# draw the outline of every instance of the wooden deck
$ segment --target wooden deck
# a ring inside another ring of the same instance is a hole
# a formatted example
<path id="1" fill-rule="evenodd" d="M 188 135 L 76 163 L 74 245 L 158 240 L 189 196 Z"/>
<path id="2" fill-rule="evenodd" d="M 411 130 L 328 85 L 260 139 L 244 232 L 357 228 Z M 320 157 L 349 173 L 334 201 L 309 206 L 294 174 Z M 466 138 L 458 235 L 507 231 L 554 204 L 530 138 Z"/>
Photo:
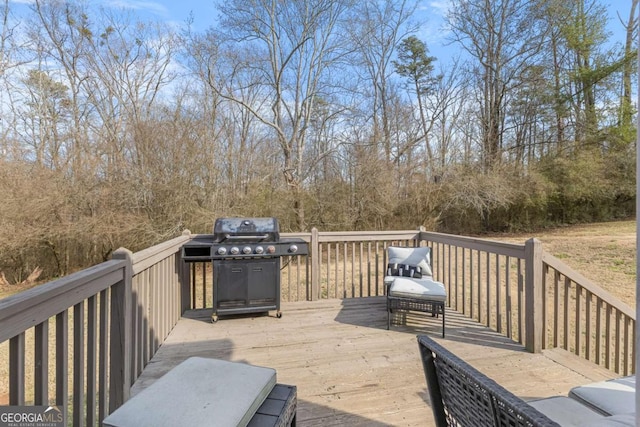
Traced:
<path id="1" fill-rule="evenodd" d="M 395 324 L 390 331 L 386 330 L 385 302 L 383 298 L 358 299 L 289 303 L 282 305 L 283 317 L 267 316 L 240 316 L 222 318 L 215 324 L 210 324 L 210 309 L 187 312 L 173 330 L 133 387 L 133 395 L 143 389 L 180 362 L 191 356 L 210 357 L 276 368 L 278 382 L 296 385 L 298 389 L 298 423 L 303 426 L 331 426 L 354 425 L 381 426 L 434 426 L 416 340 L 416 334 L 429 334 L 472 365 L 520 397 L 530 399 L 566 394 L 574 386 L 615 377 L 614 373 L 582 360 L 562 350 L 547 350 L 540 354 L 530 354 L 520 345 L 452 311 L 447 311 L 446 339 L 440 337 L 440 322 L 420 314 L 406 316 L 406 325 Z"/>

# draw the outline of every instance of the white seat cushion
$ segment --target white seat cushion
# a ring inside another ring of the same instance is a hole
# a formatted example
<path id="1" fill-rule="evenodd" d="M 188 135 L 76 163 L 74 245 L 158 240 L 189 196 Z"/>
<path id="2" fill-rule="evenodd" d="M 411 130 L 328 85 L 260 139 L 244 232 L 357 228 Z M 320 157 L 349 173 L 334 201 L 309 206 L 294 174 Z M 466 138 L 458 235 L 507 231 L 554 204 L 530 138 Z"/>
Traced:
<path id="1" fill-rule="evenodd" d="M 398 297 L 420 299 L 445 302 L 447 296 L 444 284 L 433 280 L 429 278 L 420 278 L 422 279 L 403 277 L 393 277 L 394 280 L 391 284 L 389 291 L 389 296 Z"/>
<path id="2" fill-rule="evenodd" d="M 116 427 L 200 426 L 204 425 L 221 426 L 246 426 L 276 384 L 276 371 L 272 369 L 214 359 L 192 357 L 183 362 L 126 402 L 103 421 L 104 426 Z"/>
<path id="3" fill-rule="evenodd" d="M 548 398 L 526 402 L 532 406 L 552 420 L 564 427 L 582 427 L 588 424 L 600 422 L 606 418 L 603 415 L 598 413 L 574 400 L 564 396 L 557 396 Z"/>
<path id="4" fill-rule="evenodd" d="M 583 404 L 589 406 L 605 415 L 610 415 L 627 414 L 635 412 L 635 376 L 629 376 L 612 380 L 593 383 L 571 389 L 569 396 Z"/>

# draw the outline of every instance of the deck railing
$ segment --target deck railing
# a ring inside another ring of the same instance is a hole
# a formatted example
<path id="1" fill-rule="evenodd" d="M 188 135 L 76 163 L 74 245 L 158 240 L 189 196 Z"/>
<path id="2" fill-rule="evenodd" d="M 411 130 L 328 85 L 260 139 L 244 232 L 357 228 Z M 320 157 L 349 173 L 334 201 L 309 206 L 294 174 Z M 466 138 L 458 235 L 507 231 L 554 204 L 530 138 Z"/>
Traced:
<path id="1" fill-rule="evenodd" d="M 58 405 L 65 408 L 74 425 L 95 425 L 128 398 L 130 385 L 136 380 L 186 309 L 211 307 L 211 263 L 186 264 L 181 260 L 180 247 L 197 236 L 186 232 L 182 236 L 133 254 L 125 249 L 117 250 L 112 260 L 4 299 L 0 301 L 0 360 L 5 345 L 9 369 L 5 379 L 0 370 L 0 383 L 9 384 L 9 399 L 0 404 Z M 534 238 L 521 245 L 423 231 L 359 232 L 319 232 L 315 229 L 310 233 L 282 233 L 283 237 L 301 237 L 309 243 L 310 256 L 284 258 L 281 280 L 282 300 L 293 301 L 380 296 L 384 294 L 383 280 L 387 262 L 386 249 L 389 245 L 424 246 L 432 247 L 434 277 L 447 285 L 449 307 L 525 345 L 531 352 L 550 347 L 561 347 L 621 374 L 635 372 L 635 314 L 633 310 L 542 250 L 542 245 Z"/>
<path id="2" fill-rule="evenodd" d="M 545 348 L 561 348 L 622 375 L 635 372 L 635 353 L 636 321 L 633 309 L 551 255 L 543 251 L 541 243 L 536 239 L 529 240 L 522 245 L 434 233 L 422 232 L 419 238 L 432 248 L 434 256 L 434 275 L 448 288 L 448 306 L 526 346 L 529 351 L 538 352 Z"/>
<path id="3" fill-rule="evenodd" d="M 542 259 L 545 296 L 544 323 L 546 327 L 543 340 L 545 347 L 564 349 L 622 375 L 628 375 L 636 371 L 635 360 L 635 347 L 636 327 L 635 310 L 595 284 L 548 253 L 544 253 Z"/>
<path id="4" fill-rule="evenodd" d="M 428 232 L 422 232 L 421 238 L 432 250 L 434 257 L 434 277 L 446 285 L 449 307 L 525 345 L 531 351 L 540 351 L 541 346 L 539 342 L 540 332 L 536 330 L 536 325 L 542 321 L 539 317 L 540 309 L 534 303 L 537 290 L 539 285 L 535 279 L 535 263 L 527 261 L 541 248 L 537 240 L 531 240 L 523 244 L 515 244 Z"/>
<path id="5" fill-rule="evenodd" d="M 446 285 L 449 307 L 524 345 L 529 351 L 538 352 L 545 348 L 560 347 L 621 374 L 635 371 L 635 315 L 632 309 L 544 251 L 541 243 L 535 238 L 519 244 L 422 231 L 357 232 L 320 232 L 314 230 L 310 233 L 283 233 L 287 237 L 301 237 L 310 244 L 311 256 L 282 261 L 282 299 L 288 301 L 296 301 L 332 298 L 355 298 L 384 295 L 383 280 L 386 267 L 386 248 L 391 245 L 428 246 L 432 249 L 433 276 Z M 191 275 L 193 308 L 211 307 L 211 264 L 207 263 L 193 269 Z M 208 291 L 207 298 L 200 297 Z"/>
<path id="6" fill-rule="evenodd" d="M 187 282 L 186 270 L 180 258 L 180 247 L 190 236 L 182 236 L 134 254 L 124 249 L 117 250 L 111 260 L 9 297 L 0 301 L 0 346 L 8 344 L 8 370 L 9 400 L 0 404 L 21 405 L 55 405 L 67 411 L 65 415 L 75 426 L 88 425 L 99 425 L 101 420 L 129 398 L 129 389 L 182 314 L 180 302 L 181 284 Z M 6 383 L 7 378 L 0 378 L 0 384 Z"/>
<path id="7" fill-rule="evenodd" d="M 391 245 L 415 246 L 419 244 L 420 232 L 415 230 L 410 231 L 352 232 L 319 232 L 315 229 L 310 233 L 281 233 L 281 237 L 294 237 L 303 239 L 309 244 L 310 256 L 284 257 L 281 261 L 281 289 L 283 301 L 308 301 L 331 298 L 356 298 L 383 295 L 383 280 L 386 267 L 386 248 Z M 212 274 L 210 261 L 191 264 L 190 287 L 190 308 L 207 308 L 212 306 Z M 205 235 L 191 235 L 195 239 L 204 239 Z"/>
<path id="8" fill-rule="evenodd" d="M 181 246 L 191 238 L 187 233 L 179 237 L 131 255 L 132 271 L 132 298 L 131 334 L 132 346 L 130 354 L 131 378 L 131 385 L 138 378 L 144 368 L 171 331 L 180 318 L 187 304 L 185 300 L 188 288 L 189 276 L 188 266 L 181 260 Z"/>
<path id="9" fill-rule="evenodd" d="M 93 425 L 128 398 L 131 381 L 127 355 L 130 354 L 131 264 L 127 253 L 122 251 L 115 254 L 114 259 L 13 296 L 0 300 L 0 343 L 9 340 L 9 405 L 55 405 L 68 411 L 65 415 L 75 425 Z"/>

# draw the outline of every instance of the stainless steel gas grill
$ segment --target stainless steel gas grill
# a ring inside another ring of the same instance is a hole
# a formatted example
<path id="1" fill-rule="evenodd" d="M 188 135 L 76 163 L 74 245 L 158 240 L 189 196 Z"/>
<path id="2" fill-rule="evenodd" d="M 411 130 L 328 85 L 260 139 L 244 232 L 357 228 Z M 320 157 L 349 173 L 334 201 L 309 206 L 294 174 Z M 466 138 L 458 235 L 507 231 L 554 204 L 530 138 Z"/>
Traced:
<path id="1" fill-rule="evenodd" d="M 280 238 L 279 225 L 276 218 L 220 218 L 215 221 L 212 236 L 194 239 L 182 247 L 182 257 L 187 262 L 201 262 L 211 260 L 213 267 L 213 303 L 212 322 L 218 321 L 218 315 L 276 311 L 276 316 L 281 318 L 280 303 L 280 265 L 282 256 L 308 255 L 308 244 L 301 238 Z"/>

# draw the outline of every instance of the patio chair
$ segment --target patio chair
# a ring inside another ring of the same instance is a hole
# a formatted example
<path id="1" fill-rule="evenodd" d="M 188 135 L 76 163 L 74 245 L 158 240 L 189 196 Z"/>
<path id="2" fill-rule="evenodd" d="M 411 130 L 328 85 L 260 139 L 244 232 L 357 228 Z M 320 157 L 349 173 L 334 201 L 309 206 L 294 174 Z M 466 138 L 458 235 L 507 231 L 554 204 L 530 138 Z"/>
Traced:
<path id="1" fill-rule="evenodd" d="M 445 337 L 445 303 L 447 295 L 444 284 L 433 280 L 431 265 L 430 248 L 426 247 L 392 247 L 387 248 L 388 258 L 387 272 L 384 280 L 387 299 L 387 329 L 390 329 L 391 321 L 391 314 L 394 310 L 415 311 L 429 313 L 434 317 L 441 317 L 442 323 L 442 337 Z"/>
<path id="2" fill-rule="evenodd" d="M 555 396 L 526 402 L 513 394 L 450 352 L 427 336 L 417 336 L 432 409 L 437 427 L 459 426 L 542 427 L 582 427 L 627 426 L 626 420 L 603 416 L 575 400 L 565 396 Z"/>

